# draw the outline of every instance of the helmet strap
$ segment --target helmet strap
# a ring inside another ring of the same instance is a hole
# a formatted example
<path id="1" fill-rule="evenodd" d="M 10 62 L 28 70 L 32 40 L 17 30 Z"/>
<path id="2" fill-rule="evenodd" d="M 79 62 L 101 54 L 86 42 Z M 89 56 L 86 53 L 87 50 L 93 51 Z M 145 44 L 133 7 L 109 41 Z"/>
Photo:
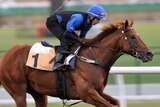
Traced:
<path id="1" fill-rule="evenodd" d="M 94 16 L 92 20 L 90 15 L 89 20 L 90 23 L 88 24 L 92 24 L 92 22 L 97 18 L 95 17 Z"/>

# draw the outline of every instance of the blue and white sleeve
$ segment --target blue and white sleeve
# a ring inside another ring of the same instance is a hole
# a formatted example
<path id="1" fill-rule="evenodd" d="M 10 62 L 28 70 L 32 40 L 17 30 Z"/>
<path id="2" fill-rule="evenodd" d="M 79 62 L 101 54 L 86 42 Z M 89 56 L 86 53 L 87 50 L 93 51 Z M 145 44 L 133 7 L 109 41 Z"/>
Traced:
<path id="1" fill-rule="evenodd" d="M 73 14 L 69 20 L 66 26 L 66 29 L 71 32 L 74 32 L 75 29 L 81 25 L 83 21 L 83 17 L 82 14 Z"/>

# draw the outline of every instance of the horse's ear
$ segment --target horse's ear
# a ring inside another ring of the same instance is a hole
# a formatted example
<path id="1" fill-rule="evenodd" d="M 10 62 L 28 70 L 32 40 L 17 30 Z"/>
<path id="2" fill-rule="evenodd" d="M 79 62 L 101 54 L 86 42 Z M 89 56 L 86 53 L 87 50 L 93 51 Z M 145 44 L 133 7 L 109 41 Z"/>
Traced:
<path id="1" fill-rule="evenodd" d="M 132 27 L 134 23 L 133 19 L 132 18 L 130 25 Z"/>
<path id="2" fill-rule="evenodd" d="M 129 24 L 128 20 L 126 20 L 125 23 L 125 28 L 127 28 Z"/>

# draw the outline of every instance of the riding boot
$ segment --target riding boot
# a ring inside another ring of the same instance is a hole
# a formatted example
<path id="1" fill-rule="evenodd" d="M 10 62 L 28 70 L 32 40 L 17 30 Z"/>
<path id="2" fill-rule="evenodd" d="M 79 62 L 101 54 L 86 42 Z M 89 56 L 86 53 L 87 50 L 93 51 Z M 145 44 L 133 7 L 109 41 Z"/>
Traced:
<path id="1" fill-rule="evenodd" d="M 63 62 L 63 54 L 59 53 L 57 53 L 55 59 L 55 63 L 54 70 L 60 71 L 62 68 L 60 68 L 64 65 L 62 64 Z"/>

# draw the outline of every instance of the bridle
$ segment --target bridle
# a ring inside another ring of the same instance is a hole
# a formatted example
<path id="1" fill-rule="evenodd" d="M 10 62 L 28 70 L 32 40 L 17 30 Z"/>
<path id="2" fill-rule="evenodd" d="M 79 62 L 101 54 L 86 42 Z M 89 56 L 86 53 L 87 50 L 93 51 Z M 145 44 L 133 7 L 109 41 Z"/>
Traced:
<path id="1" fill-rule="evenodd" d="M 129 41 L 127 36 L 126 32 L 128 32 L 135 29 L 131 28 L 128 28 L 123 30 L 122 28 L 122 31 L 121 31 L 124 36 L 124 40 L 122 40 L 123 42 L 127 40 L 128 40 L 130 46 L 132 51 L 135 51 L 135 47 L 131 44 L 131 41 Z M 87 47 L 90 47 L 102 49 L 110 51 L 114 51 L 118 52 L 121 51 L 122 53 L 122 50 L 111 48 L 107 48 L 103 46 L 90 45 Z M 123 45 L 123 44 L 122 43 L 122 45 Z"/>
<path id="2" fill-rule="evenodd" d="M 88 47 L 92 55 L 93 55 L 95 60 L 93 60 L 83 57 L 79 58 L 81 57 L 78 58 L 81 59 L 83 61 L 94 64 L 98 65 L 103 68 L 108 70 L 109 71 L 111 67 L 118 58 L 125 53 L 128 53 L 123 51 L 119 49 L 114 48 L 116 49 L 112 48 L 107 48 L 103 46 L 89 45 Z M 112 54 L 115 55 L 115 56 L 111 63 L 109 64 L 111 65 L 107 65 L 102 63 L 97 60 L 96 59 L 96 55 L 93 49 L 92 48 L 104 49 L 105 50 L 114 52 L 116 54 Z M 132 51 L 131 50 L 131 54 L 132 54 L 136 57 L 140 56 L 139 55 L 139 54 L 136 50 L 134 46 L 133 46 L 131 42 L 128 38 L 126 32 L 128 32 L 135 29 L 132 28 L 125 28 L 127 29 L 122 29 L 122 31 L 121 31 L 124 36 L 124 39 L 122 41 L 122 46 L 124 42 L 126 42 L 127 39 L 128 41 Z"/>
<path id="3" fill-rule="evenodd" d="M 131 49 L 131 51 L 129 52 L 124 52 L 130 54 L 137 58 L 140 56 L 141 56 L 139 52 L 137 51 L 135 46 L 134 46 L 132 42 L 134 42 L 132 40 L 128 39 L 126 32 L 128 32 L 135 29 L 132 28 L 128 28 L 124 30 L 122 30 L 122 32 L 124 35 L 124 41 L 125 39 L 124 43 L 127 39 L 128 41 L 128 43 Z"/>

